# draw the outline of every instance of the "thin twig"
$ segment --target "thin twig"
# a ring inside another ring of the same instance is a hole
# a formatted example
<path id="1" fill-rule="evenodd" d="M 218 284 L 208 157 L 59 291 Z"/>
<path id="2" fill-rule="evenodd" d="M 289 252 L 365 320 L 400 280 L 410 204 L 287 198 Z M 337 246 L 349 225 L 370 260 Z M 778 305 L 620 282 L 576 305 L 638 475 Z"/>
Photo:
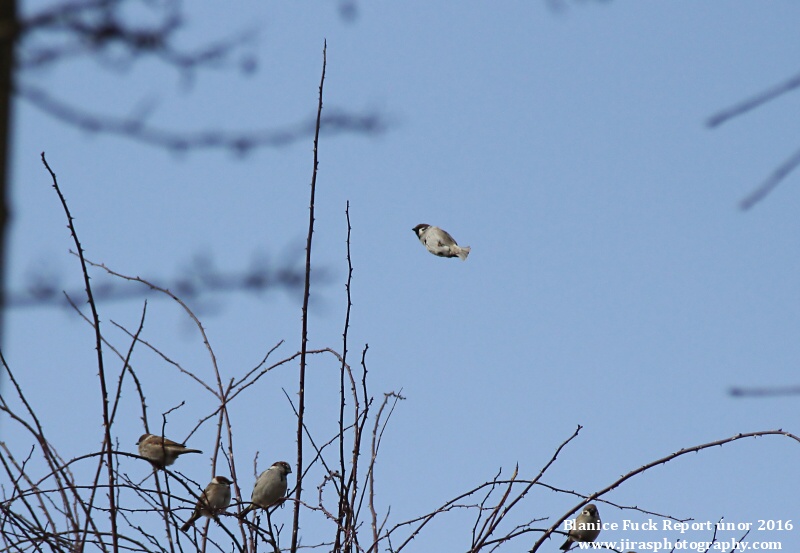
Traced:
<path id="1" fill-rule="evenodd" d="M 353 271 L 350 246 L 351 242 L 351 228 L 348 200 L 345 211 L 347 227 L 346 245 L 347 249 L 346 257 L 348 265 L 347 281 L 345 285 L 347 302 L 345 316 L 344 327 L 342 335 L 342 360 L 340 366 L 340 395 L 339 418 L 339 458 L 340 464 L 338 477 L 340 493 L 339 498 L 336 536 L 334 542 L 334 553 L 341 551 L 343 536 L 343 521 L 345 517 L 351 517 L 352 509 L 348 508 L 346 483 L 347 479 L 345 451 L 345 442 L 344 421 L 346 401 L 345 388 L 345 376 L 347 369 L 346 357 L 348 352 L 348 334 L 352 304 L 351 293 L 351 286 Z M 343 540 L 346 541 L 346 535 Z"/>
<path id="2" fill-rule="evenodd" d="M 800 150 L 797 150 L 771 173 L 763 183 L 753 191 L 740 201 L 739 205 L 741 209 L 746 211 L 763 199 L 776 188 L 778 184 L 800 165 Z"/>
<path id="3" fill-rule="evenodd" d="M 44 151 L 41 155 L 43 164 L 51 176 L 54 188 L 59 198 L 68 221 L 68 226 L 80 260 L 87 298 L 91 310 L 95 333 L 95 343 L 101 392 L 104 433 L 104 445 L 107 455 L 105 461 L 107 468 L 109 490 L 108 494 L 110 511 L 112 546 L 114 553 L 119 553 L 119 544 L 117 526 L 117 515 L 114 486 L 115 483 L 111 436 L 111 424 L 109 414 L 109 406 L 102 347 L 103 342 L 100 330 L 100 321 L 92 293 L 88 268 L 84 255 L 83 249 L 78 238 L 73 219 L 64 196 L 59 187 L 56 176 L 46 160 Z"/>
<path id="4" fill-rule="evenodd" d="M 713 128 L 721 125 L 734 118 L 750 111 L 788 92 L 800 87 L 800 73 L 752 97 L 740 102 L 709 117 L 706 123 L 708 127 Z"/>
<path id="5" fill-rule="evenodd" d="M 292 535 L 290 551 L 296 553 L 299 539 L 299 522 L 301 502 L 303 466 L 303 439 L 305 400 L 305 383 L 306 359 L 308 336 L 308 308 L 310 293 L 312 241 L 314 228 L 315 197 L 318 166 L 318 150 L 323 100 L 323 89 L 326 67 L 326 53 L 327 45 L 325 40 L 323 48 L 323 58 L 322 71 L 319 88 L 318 104 L 313 149 L 313 164 L 309 205 L 309 222 L 306 247 L 306 266 L 302 313 L 301 354 L 300 360 L 298 402 L 297 447 L 297 482 L 295 490 L 295 500 L 293 516 Z"/>

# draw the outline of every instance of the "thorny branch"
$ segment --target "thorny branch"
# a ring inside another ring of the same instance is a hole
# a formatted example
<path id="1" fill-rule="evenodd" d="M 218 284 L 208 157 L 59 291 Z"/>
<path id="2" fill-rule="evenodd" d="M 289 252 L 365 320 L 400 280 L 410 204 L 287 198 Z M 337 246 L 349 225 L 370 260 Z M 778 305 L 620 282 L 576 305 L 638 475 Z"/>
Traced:
<path id="1" fill-rule="evenodd" d="M 556 529 L 568 518 L 591 501 L 602 496 L 618 487 L 628 480 L 656 466 L 667 463 L 686 454 L 700 451 L 710 448 L 724 445 L 742 439 L 773 435 L 783 436 L 800 443 L 800 437 L 788 432 L 779 429 L 775 430 L 741 433 L 729 438 L 722 439 L 687 448 L 683 448 L 673 453 L 644 465 L 627 473 L 606 487 L 588 496 L 571 510 L 556 521 L 536 542 L 530 552 L 534 553 L 551 534 Z"/>
<path id="2" fill-rule="evenodd" d="M 301 348 L 299 374 L 298 405 L 297 414 L 297 482 L 294 493 L 295 500 L 293 516 L 291 546 L 290 553 L 296 553 L 299 542 L 300 514 L 302 488 L 303 466 L 303 443 L 305 407 L 305 378 L 307 365 L 306 361 L 308 337 L 308 310 L 310 291 L 312 243 L 315 218 L 315 199 L 318 168 L 319 136 L 323 102 L 323 89 L 325 77 L 327 49 L 326 41 L 323 47 L 323 56 L 322 69 L 319 87 L 316 125 L 313 146 L 313 159 L 309 206 L 309 219 L 306 249 L 306 266 L 302 313 Z"/>
<path id="3" fill-rule="evenodd" d="M 107 454 L 105 460 L 108 478 L 108 494 L 113 552 L 117 553 L 119 549 L 117 526 L 117 516 L 115 492 L 114 488 L 115 484 L 111 434 L 111 420 L 109 414 L 109 402 L 102 346 L 102 338 L 100 328 L 100 321 L 92 293 L 87 264 L 84 258 L 83 251 L 74 224 L 74 220 L 70 212 L 65 198 L 61 191 L 55 174 L 48 164 L 43 151 L 41 155 L 42 162 L 52 178 L 53 186 L 57 194 L 68 221 L 68 226 L 80 260 L 87 298 L 90 306 L 95 334 L 98 371 L 101 390 L 102 416 L 104 431 L 103 447 Z M 91 503 L 88 510 L 91 511 Z"/>

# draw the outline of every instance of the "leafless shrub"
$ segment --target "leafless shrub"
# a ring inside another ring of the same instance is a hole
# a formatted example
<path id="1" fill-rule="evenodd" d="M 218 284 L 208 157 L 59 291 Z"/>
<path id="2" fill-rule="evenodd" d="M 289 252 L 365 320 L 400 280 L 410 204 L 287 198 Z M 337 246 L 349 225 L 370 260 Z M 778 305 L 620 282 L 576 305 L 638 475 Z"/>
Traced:
<path id="1" fill-rule="evenodd" d="M 748 438 L 776 435 L 800 442 L 799 437 L 781 430 L 754 432 L 685 448 L 630 471 L 592 494 L 562 489 L 543 481 L 548 470 L 557 462 L 559 454 L 579 437 L 580 426 L 559 446 L 534 477 L 522 478 L 518 466 L 505 478 L 501 469 L 481 484 L 474 485 L 434 509 L 404 521 L 391 522 L 391 512 L 378 512 L 375 502 L 382 439 L 395 408 L 403 398 L 401 391 L 385 393 L 378 403 L 368 390 L 368 346 L 363 346 L 357 365 L 349 360 L 352 274 L 349 204 L 346 209 L 348 256 L 347 298 L 341 348 L 308 349 L 307 342 L 314 211 L 325 64 L 324 60 L 318 102 L 304 281 L 303 330 L 299 351 L 274 360 L 281 342 L 268 350 L 258 364 L 229 379 L 222 378 L 213 348 L 200 319 L 176 293 L 138 277 L 120 274 L 112 269 L 86 260 L 66 201 L 53 170 L 42 157 L 64 209 L 83 275 L 90 314 L 78 310 L 94 331 L 104 428 L 101 449 L 66 460 L 58 452 L 59 442 L 46 435 L 37 413 L 1 352 L 0 360 L 12 389 L 0 398 L 0 411 L 29 435 L 34 445 L 22 450 L 0 442 L 0 463 L 5 476 L 0 511 L 0 541 L 3 551 L 155 551 L 292 551 L 303 549 L 339 552 L 401 552 L 432 523 L 447 524 L 449 514 L 459 510 L 472 515 L 472 523 L 449 531 L 470 552 L 493 551 L 511 543 L 514 551 L 533 541 L 530 552 L 538 551 L 566 519 L 590 501 L 675 520 L 682 520 L 641 507 L 615 504 L 605 497 L 630 479 L 682 456 Z M 144 432 L 165 435 L 169 419 L 182 403 L 156 417 L 149 416 L 146 399 L 148 384 L 129 363 L 136 347 L 148 348 L 207 391 L 212 399 L 189 437 L 202 427 L 213 426 L 215 439 L 211 457 L 212 473 L 231 473 L 235 503 L 223 513 L 186 534 L 179 531 L 206 483 L 191 481 L 174 466 L 154 468 L 142 482 L 131 477 L 128 468 L 147 464 L 147 460 L 118 446 L 115 427 L 125 388 L 134 390 Z M 236 517 L 248 500 L 236 482 L 249 460 L 239 458 L 231 414 L 242 396 L 266 385 L 273 372 L 299 368 L 296 401 L 284 392 L 297 426 L 297 446 L 294 475 L 296 484 L 284 501 L 292 510 L 291 527 L 274 517 L 277 506 L 257 514 L 256 523 Z M 90 272 L 99 270 L 133 285 L 144 285 L 175 302 L 200 332 L 214 375 L 209 381 L 170 358 L 168 353 L 140 338 L 148 315 L 145 301 L 137 328 L 124 330 L 129 340 L 125 347 L 112 345 L 104 334 L 91 286 Z M 305 366 L 312 355 L 339 371 L 339 389 L 331 394 L 339 413 L 337 429 L 332 435 L 316 435 L 306 424 Z M 526 499 L 537 490 L 576 497 L 577 505 L 561 515 L 535 514 Z M 304 520 L 325 521 L 315 529 L 313 544 L 303 541 Z M 115 355 L 123 363 L 115 375 L 105 362 Z M 219 525 L 223 534 L 209 535 L 208 524 Z"/>

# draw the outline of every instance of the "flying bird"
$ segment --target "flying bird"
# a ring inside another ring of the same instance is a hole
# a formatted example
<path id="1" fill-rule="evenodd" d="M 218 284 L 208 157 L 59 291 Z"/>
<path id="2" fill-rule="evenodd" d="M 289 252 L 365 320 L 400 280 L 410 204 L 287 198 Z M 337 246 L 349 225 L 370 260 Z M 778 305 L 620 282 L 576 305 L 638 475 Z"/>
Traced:
<path id="1" fill-rule="evenodd" d="M 422 243 L 430 253 L 442 257 L 459 257 L 462 261 L 466 259 L 471 250 L 469 246 L 460 247 L 449 233 L 438 227 L 425 224 L 419 224 L 412 229 Z"/>

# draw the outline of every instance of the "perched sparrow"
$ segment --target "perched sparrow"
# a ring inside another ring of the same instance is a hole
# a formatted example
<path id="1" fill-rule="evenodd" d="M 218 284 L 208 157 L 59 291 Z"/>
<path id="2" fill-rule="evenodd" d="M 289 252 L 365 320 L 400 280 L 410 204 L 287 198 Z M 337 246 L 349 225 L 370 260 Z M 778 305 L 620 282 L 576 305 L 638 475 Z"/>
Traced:
<path id="1" fill-rule="evenodd" d="M 470 246 L 460 247 L 449 233 L 435 226 L 431 226 L 427 224 L 420 224 L 412 229 L 422 243 L 428 250 L 432 254 L 442 257 L 459 257 L 462 261 L 466 259 L 471 250 Z"/>
<path id="2" fill-rule="evenodd" d="M 597 509 L 594 504 L 587 504 L 584 508 L 580 515 L 575 519 L 575 528 L 570 530 L 567 539 L 560 549 L 568 552 L 573 542 L 594 542 L 600 533 L 601 520 Z"/>
<path id="3" fill-rule="evenodd" d="M 280 461 L 275 463 L 268 469 L 261 473 L 258 478 L 254 487 L 251 497 L 251 504 L 246 507 L 239 515 L 240 518 L 246 516 L 249 512 L 257 507 L 260 507 L 265 509 L 275 504 L 283 498 L 287 490 L 287 484 L 286 475 L 292 472 L 289 464 L 283 461 Z"/>
<path id="4" fill-rule="evenodd" d="M 231 491 L 230 486 L 232 482 L 228 478 L 221 476 L 215 476 L 207 486 L 200 497 L 192 514 L 181 528 L 185 533 L 202 515 L 210 518 L 215 516 L 220 512 L 226 509 L 231 504 Z"/>
<path id="5" fill-rule="evenodd" d="M 203 453 L 199 450 L 186 448 L 186 446 L 162 437 L 149 434 L 143 434 L 137 442 L 139 455 L 148 459 L 158 468 L 162 468 L 173 464 L 179 455 L 189 453 Z"/>

